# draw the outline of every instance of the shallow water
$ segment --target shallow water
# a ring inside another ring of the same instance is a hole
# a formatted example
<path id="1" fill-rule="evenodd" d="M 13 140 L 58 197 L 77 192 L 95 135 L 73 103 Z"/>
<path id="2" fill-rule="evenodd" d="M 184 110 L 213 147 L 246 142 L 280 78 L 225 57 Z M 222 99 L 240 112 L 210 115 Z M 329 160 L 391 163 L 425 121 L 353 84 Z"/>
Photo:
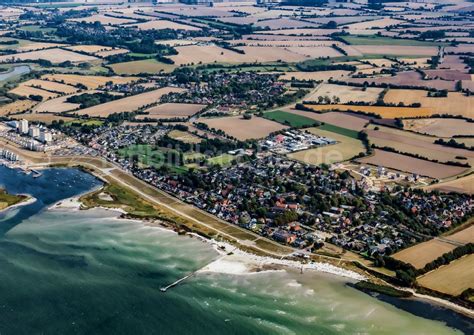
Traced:
<path id="1" fill-rule="evenodd" d="M 78 211 L 58 210 L 46 210 L 52 203 L 100 185 L 94 178 L 76 170 L 48 170 L 39 178 L 34 178 L 0 167 L 0 185 L 4 185 L 12 192 L 31 193 L 40 200 L 36 203 L 0 215 L 0 228 L 4 232 L 0 238 L 0 334 L 286 334 L 451 334 L 456 332 L 442 323 L 415 316 L 346 286 L 345 280 L 334 276 L 308 272 L 303 275 L 296 272 L 273 272 L 243 275 L 231 275 L 216 273 L 201 273 L 165 293 L 158 289 L 217 258 L 217 254 L 207 243 L 158 228 L 148 227 L 139 222 L 116 219 L 113 212 L 101 210 Z"/>
<path id="2" fill-rule="evenodd" d="M 29 66 L 25 65 L 19 65 L 21 66 L 16 66 L 11 69 L 11 70 L 6 72 L 0 73 L 0 82 L 3 81 L 8 80 L 17 76 L 18 76 L 29 73 L 31 70 Z"/>

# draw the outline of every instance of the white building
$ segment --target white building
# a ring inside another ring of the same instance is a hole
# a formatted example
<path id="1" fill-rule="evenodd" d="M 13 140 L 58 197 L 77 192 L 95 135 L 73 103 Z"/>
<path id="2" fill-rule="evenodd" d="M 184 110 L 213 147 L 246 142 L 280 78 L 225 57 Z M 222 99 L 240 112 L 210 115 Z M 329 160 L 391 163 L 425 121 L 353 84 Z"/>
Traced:
<path id="1" fill-rule="evenodd" d="M 30 127 L 29 130 L 29 136 L 34 138 L 38 138 L 40 135 L 40 129 L 37 127 Z"/>
<path id="2" fill-rule="evenodd" d="M 20 120 L 18 125 L 18 129 L 21 134 L 28 134 L 29 128 L 28 121 L 23 119 L 21 120 Z"/>
<path id="3" fill-rule="evenodd" d="M 52 134 L 48 131 L 42 131 L 40 134 L 40 141 L 43 143 L 48 143 L 52 142 Z"/>

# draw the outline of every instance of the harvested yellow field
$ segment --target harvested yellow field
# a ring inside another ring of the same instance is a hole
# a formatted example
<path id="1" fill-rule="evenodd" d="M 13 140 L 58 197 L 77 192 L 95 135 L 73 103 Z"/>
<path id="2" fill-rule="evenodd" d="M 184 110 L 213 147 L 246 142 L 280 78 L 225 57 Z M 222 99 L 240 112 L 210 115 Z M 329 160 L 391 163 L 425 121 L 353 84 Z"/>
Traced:
<path id="1" fill-rule="evenodd" d="M 182 118 L 186 118 L 191 116 L 197 113 L 206 107 L 206 105 L 198 104 L 171 103 L 170 103 L 165 103 L 150 108 L 145 110 L 146 115 L 139 115 L 135 118 L 142 120 L 146 118 L 153 119 L 165 119 Z"/>
<path id="2" fill-rule="evenodd" d="M 118 48 L 114 49 L 105 51 L 96 52 L 94 55 L 98 57 L 103 58 L 115 55 L 127 53 L 129 52 L 129 50 L 120 48 Z"/>
<path id="3" fill-rule="evenodd" d="M 33 111 L 37 113 L 60 113 L 70 111 L 79 108 L 80 104 L 69 103 L 65 100 L 72 95 L 67 96 L 63 96 L 47 100 L 40 103 L 33 108 Z M 92 92 L 86 92 L 91 93 Z"/>
<path id="4" fill-rule="evenodd" d="M 133 23 L 135 22 L 134 20 L 119 18 L 112 17 L 100 14 L 96 14 L 98 15 L 94 15 L 87 17 L 70 19 L 70 21 L 83 22 L 92 23 L 96 22 L 100 22 L 103 25 L 117 25 Z"/>
<path id="5" fill-rule="evenodd" d="M 446 238 L 452 241 L 454 241 L 466 244 L 469 243 L 474 243 L 474 225 L 472 225 L 460 231 L 448 236 L 446 236 Z"/>
<path id="6" fill-rule="evenodd" d="M 294 53 L 297 54 L 303 55 L 309 58 L 316 58 L 335 57 L 339 57 L 344 55 L 332 47 L 326 46 L 321 46 L 319 47 L 286 47 L 283 49 Z"/>
<path id="7" fill-rule="evenodd" d="M 56 43 L 40 42 L 31 42 L 16 49 L 17 51 L 22 52 L 32 51 L 50 48 L 64 46 L 61 44 Z"/>
<path id="8" fill-rule="evenodd" d="M 54 93 L 44 90 L 36 88 L 23 85 L 21 85 L 17 87 L 8 92 L 19 96 L 28 97 L 31 95 L 37 95 L 43 97 L 43 99 L 46 99 L 55 97 L 59 95 L 58 93 Z"/>
<path id="9" fill-rule="evenodd" d="M 356 139 L 332 132 L 316 128 L 309 128 L 307 130 L 316 135 L 326 137 L 337 141 L 338 143 L 333 145 L 329 145 L 288 154 L 289 158 L 298 160 L 308 164 L 316 165 L 327 164 L 331 164 L 348 160 L 362 152 L 365 152 L 365 148 L 362 142 Z"/>
<path id="10" fill-rule="evenodd" d="M 149 30 L 156 29 L 154 30 L 167 29 L 180 30 L 195 31 L 199 31 L 202 29 L 201 28 L 196 27 L 179 23 L 167 20 L 154 20 L 146 22 L 142 23 L 132 25 L 136 27 L 141 30 Z"/>
<path id="11" fill-rule="evenodd" d="M 224 117 L 207 119 L 203 118 L 198 119 L 196 122 L 201 122 L 207 124 L 210 128 L 219 129 L 223 131 L 227 134 L 239 140 L 257 139 L 266 137 L 271 133 L 277 131 L 288 128 L 288 127 L 276 122 L 260 117 L 253 117 L 249 120 L 245 120 L 242 116 L 234 116 L 232 117 Z"/>
<path id="12" fill-rule="evenodd" d="M 421 243 L 408 248 L 398 252 L 393 255 L 394 258 L 404 262 L 412 265 L 418 269 L 422 268 L 428 263 L 448 252 L 453 250 L 457 247 L 452 244 L 438 240 L 434 239 Z"/>
<path id="13" fill-rule="evenodd" d="M 385 103 L 393 103 L 397 104 L 402 101 L 406 105 L 414 103 L 421 103 L 421 106 L 432 109 L 434 114 L 442 114 L 461 115 L 470 118 L 474 118 L 474 95 L 467 96 L 459 92 L 449 92 L 447 97 L 438 97 L 440 98 L 427 97 L 427 91 L 421 90 L 390 89 L 387 93 L 384 98 Z"/>
<path id="14" fill-rule="evenodd" d="M 4 116 L 13 113 L 20 113 L 30 109 L 38 103 L 30 100 L 17 100 L 17 101 L 7 104 L 0 106 L 0 116 Z"/>
<path id="15" fill-rule="evenodd" d="M 432 137 L 405 131 L 393 128 L 381 126 L 369 125 L 366 130 L 370 143 L 374 144 L 379 147 L 390 147 L 402 153 L 408 153 L 417 155 L 441 162 L 456 161 L 458 162 L 474 164 L 474 152 L 468 150 L 444 146 L 432 143 L 436 139 Z M 464 157 L 464 159 L 460 159 L 459 157 Z M 375 130 L 376 126 L 378 130 Z"/>
<path id="16" fill-rule="evenodd" d="M 307 56 L 288 51 L 283 48 L 273 47 L 253 47 L 249 46 L 245 47 L 239 47 L 239 49 L 244 50 L 246 54 L 242 54 L 229 50 L 225 49 L 215 45 L 192 45 L 188 46 L 184 46 L 176 47 L 178 54 L 170 57 L 174 60 L 175 64 L 180 65 L 186 64 L 211 63 L 217 62 L 220 63 L 240 63 L 263 62 L 277 61 L 280 60 L 288 62 L 295 62 L 307 59 Z"/>
<path id="17" fill-rule="evenodd" d="M 197 136 L 192 134 L 188 132 L 177 130 L 173 130 L 168 133 L 168 136 L 179 141 L 186 143 L 195 144 L 200 143 L 202 139 Z"/>
<path id="18" fill-rule="evenodd" d="M 335 79 L 339 79 L 343 78 L 351 72 L 340 70 L 336 70 L 334 71 L 329 71 L 307 72 L 287 72 L 280 76 L 279 79 L 286 80 L 292 80 L 293 78 L 297 80 L 313 80 L 318 81 L 323 80 L 323 81 L 327 80 L 331 78 Z"/>
<path id="19" fill-rule="evenodd" d="M 473 124 L 465 120 L 461 119 L 435 118 L 427 118 L 425 119 L 408 119 L 403 121 L 404 129 L 440 137 L 451 137 L 455 135 L 459 135 L 468 136 L 474 135 L 474 128 Z"/>
<path id="20" fill-rule="evenodd" d="M 314 105 L 308 104 L 304 105 L 316 111 L 320 111 L 320 112 L 337 110 L 344 111 L 350 111 L 366 113 L 374 113 L 379 115 L 383 118 L 400 118 L 411 117 L 430 116 L 434 114 L 433 110 L 431 108 L 427 108 L 419 107 L 421 108 L 407 107 L 394 107 L 372 106 L 343 105 L 342 104 L 320 105 Z"/>
<path id="21" fill-rule="evenodd" d="M 456 296 L 460 295 L 465 290 L 473 287 L 474 269 L 474 255 L 471 254 L 463 257 L 437 269 L 417 279 L 418 284 L 424 287 L 440 292 Z"/>
<path id="22" fill-rule="evenodd" d="M 333 40 L 262 40 L 240 39 L 235 40 L 230 40 L 229 43 L 234 44 L 244 44 L 248 46 L 252 46 L 267 47 L 269 46 L 274 47 L 306 47 L 304 48 L 313 47 L 330 47 L 334 44 L 338 45 L 343 43 L 336 42 Z"/>
<path id="23" fill-rule="evenodd" d="M 15 115 L 10 116 L 14 119 L 20 120 L 23 119 L 27 120 L 31 122 L 39 122 L 47 124 L 51 124 L 55 119 L 57 121 L 62 120 L 66 122 L 75 120 L 75 118 L 62 116 L 46 113 L 29 113 L 25 114 L 21 114 Z"/>
<path id="24" fill-rule="evenodd" d="M 332 33 L 337 32 L 337 30 L 325 29 L 320 29 L 300 28 L 296 28 L 292 29 L 273 30 L 267 31 L 262 31 L 262 34 L 277 35 L 303 35 L 322 36 L 326 36 L 331 34 Z M 260 34 L 256 34 L 254 35 L 258 35 Z"/>
<path id="25" fill-rule="evenodd" d="M 388 26 L 395 25 L 406 22 L 404 21 L 388 18 L 384 18 L 382 19 L 370 21 L 365 21 L 346 25 L 349 31 L 354 30 L 364 30 L 374 28 L 384 28 Z"/>
<path id="26" fill-rule="evenodd" d="M 112 101 L 80 110 L 75 113 L 81 115 L 87 115 L 91 117 L 106 117 L 111 114 L 125 112 L 133 112 L 147 105 L 157 102 L 165 94 L 176 92 L 176 93 L 185 91 L 183 89 L 170 87 L 167 87 L 143 93 Z"/>
<path id="27" fill-rule="evenodd" d="M 102 86 L 111 81 L 115 84 L 124 84 L 133 82 L 138 80 L 139 78 L 135 77 L 105 76 L 93 76 L 69 74 L 49 74 L 47 75 L 43 75 L 40 79 L 47 80 L 72 85 L 76 85 L 80 84 L 84 85 L 89 89 L 96 89 Z"/>
<path id="28" fill-rule="evenodd" d="M 352 102 L 356 102 L 375 103 L 383 89 L 381 88 L 368 88 L 364 90 L 360 87 L 355 87 L 343 85 L 327 84 L 322 84 L 310 96 L 305 98 L 306 101 L 318 101 L 318 97 L 328 97 L 332 99 L 337 96 L 340 100 L 340 103 L 344 104 Z"/>
<path id="29" fill-rule="evenodd" d="M 108 51 L 113 49 L 112 47 L 97 45 L 75 45 L 77 46 L 73 46 L 67 47 L 68 50 L 75 51 L 83 52 L 92 54 L 103 51 Z"/>
<path id="30" fill-rule="evenodd" d="M 469 194 L 474 194 L 474 174 L 472 174 L 467 176 L 449 181 L 436 184 L 428 186 L 424 189 L 429 190 L 437 190 L 443 192 L 453 192 Z"/>
<path id="31" fill-rule="evenodd" d="M 91 56 L 85 55 L 62 49 L 56 48 L 52 48 L 50 49 L 21 53 L 10 55 L 6 55 L 0 56 L 0 62 L 8 62 L 20 60 L 22 61 L 27 60 L 38 60 L 40 59 L 47 60 L 53 63 L 61 63 L 66 61 L 77 62 L 87 62 L 97 60 L 98 58 Z"/>
<path id="32" fill-rule="evenodd" d="M 168 73 L 173 71 L 176 67 L 175 65 L 162 63 L 154 59 L 148 59 L 144 60 L 140 60 L 113 64 L 109 66 L 116 74 L 129 75 L 134 75 L 142 73 L 156 73 L 163 72 Z"/>
<path id="33" fill-rule="evenodd" d="M 71 94 L 77 92 L 78 90 L 76 87 L 65 84 L 49 81 L 36 79 L 32 79 L 27 81 L 20 84 L 20 86 L 28 86 L 38 88 L 49 91 L 67 94 Z"/>
<path id="34" fill-rule="evenodd" d="M 375 45 L 352 45 L 351 47 L 363 54 L 376 54 L 393 55 L 416 56 L 432 56 L 437 55 L 438 51 L 437 47 L 427 46 L 408 46 L 388 45 L 384 45 L 382 49 L 381 46 Z"/>

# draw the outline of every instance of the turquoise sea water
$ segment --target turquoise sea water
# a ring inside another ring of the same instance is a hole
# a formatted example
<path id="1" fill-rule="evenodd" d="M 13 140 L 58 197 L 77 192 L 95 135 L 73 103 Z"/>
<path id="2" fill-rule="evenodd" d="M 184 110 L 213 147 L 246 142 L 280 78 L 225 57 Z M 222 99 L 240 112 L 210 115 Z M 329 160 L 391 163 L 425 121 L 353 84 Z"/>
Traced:
<path id="1" fill-rule="evenodd" d="M 339 277 L 317 273 L 273 272 L 244 275 L 230 275 L 218 273 L 198 274 L 164 294 L 158 289 L 217 258 L 217 254 L 207 243 L 158 228 L 148 227 L 139 222 L 117 219 L 113 212 L 101 210 L 75 211 L 46 208 L 59 200 L 81 193 L 100 185 L 93 177 L 77 170 L 54 169 L 44 171 L 42 177 L 36 179 L 0 166 L 0 183 L 11 192 L 32 194 L 38 199 L 37 203 L 0 214 L 0 334 L 345 334 L 453 334 L 459 332 L 443 323 L 416 316 L 351 288 Z M 445 313 L 433 308 L 434 313 Z"/>

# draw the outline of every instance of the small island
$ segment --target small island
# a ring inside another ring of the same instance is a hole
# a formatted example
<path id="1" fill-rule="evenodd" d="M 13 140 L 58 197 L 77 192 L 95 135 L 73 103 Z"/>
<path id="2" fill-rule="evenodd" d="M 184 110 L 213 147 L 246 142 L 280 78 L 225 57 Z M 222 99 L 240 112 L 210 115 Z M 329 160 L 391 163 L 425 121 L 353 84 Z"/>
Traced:
<path id="1" fill-rule="evenodd" d="M 29 198 L 28 196 L 24 195 L 16 195 L 10 194 L 5 190 L 0 188 L 0 211 L 2 211 L 10 207 L 21 203 L 28 200 Z"/>

